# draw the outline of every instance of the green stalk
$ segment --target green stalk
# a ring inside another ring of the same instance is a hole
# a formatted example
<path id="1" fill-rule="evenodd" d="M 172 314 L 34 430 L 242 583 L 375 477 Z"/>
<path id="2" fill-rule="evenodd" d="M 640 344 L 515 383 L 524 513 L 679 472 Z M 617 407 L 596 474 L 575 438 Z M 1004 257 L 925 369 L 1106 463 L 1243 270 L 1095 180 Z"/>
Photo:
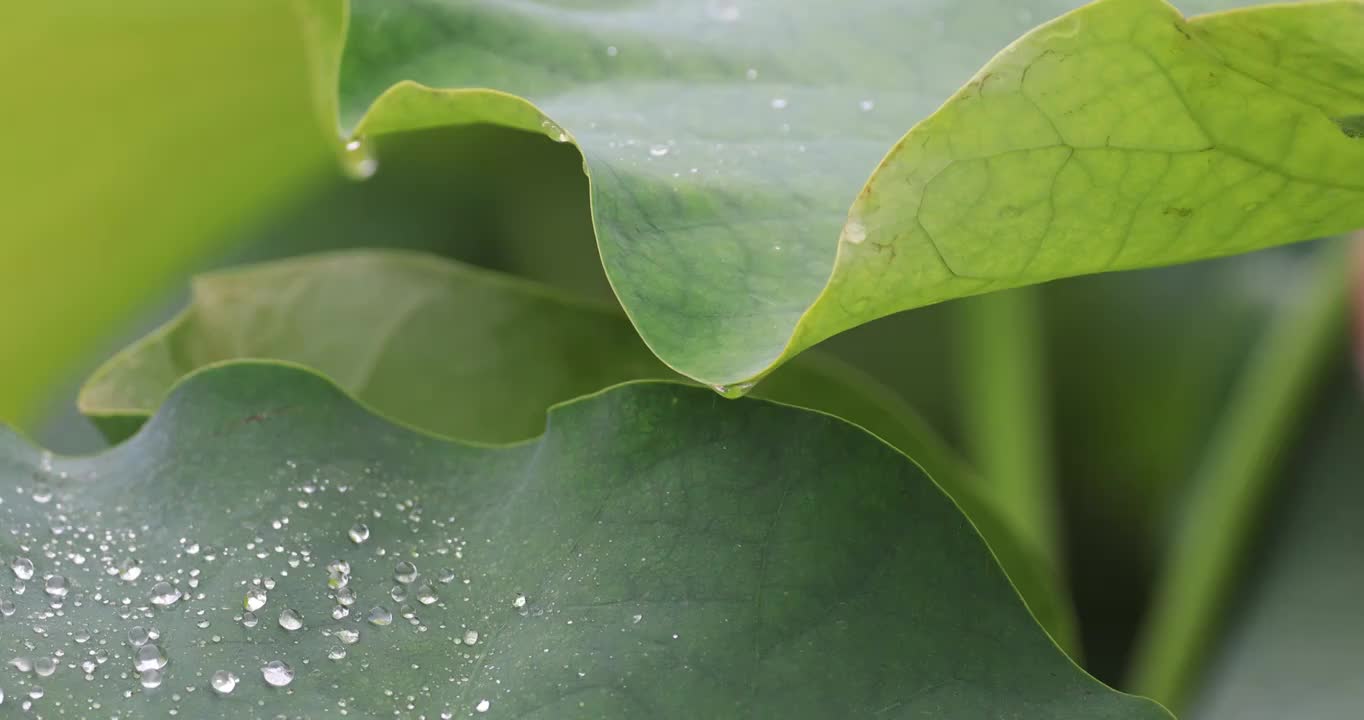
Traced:
<path id="1" fill-rule="evenodd" d="M 1318 250 L 1306 270 L 1305 295 L 1282 307 L 1272 319 L 1239 380 L 1193 480 L 1190 493 L 1167 546 L 1162 571 L 1135 651 L 1128 690 L 1151 697 L 1178 713 L 1183 706 L 1219 629 L 1219 621 L 1237 579 L 1240 563 L 1254 535 L 1283 453 L 1295 439 L 1302 416 L 1311 404 L 1317 384 L 1331 367 L 1344 343 L 1350 281 L 1349 243 L 1334 241 Z"/>
<path id="2" fill-rule="evenodd" d="M 974 297 L 962 301 L 961 337 L 963 421 L 969 457 L 980 472 L 982 487 L 1024 541 L 1047 559 L 1061 581 L 1057 500 L 1052 464 L 1039 289 L 1030 287 Z"/>

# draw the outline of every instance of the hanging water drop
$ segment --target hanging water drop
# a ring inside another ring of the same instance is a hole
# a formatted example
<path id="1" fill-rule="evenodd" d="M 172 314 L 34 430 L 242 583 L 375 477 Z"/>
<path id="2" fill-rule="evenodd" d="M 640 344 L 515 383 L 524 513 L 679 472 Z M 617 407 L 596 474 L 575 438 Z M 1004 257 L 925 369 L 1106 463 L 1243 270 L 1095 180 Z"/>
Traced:
<path id="1" fill-rule="evenodd" d="M 295 676 L 294 670 L 287 664 L 279 660 L 273 660 L 262 667 L 262 674 L 265 681 L 270 685 L 276 687 L 283 687 L 289 685 L 293 680 Z"/>
<path id="2" fill-rule="evenodd" d="M 363 138 L 355 138 L 346 143 L 342 161 L 344 170 L 347 176 L 354 180 L 360 181 L 365 180 L 373 176 L 377 170 L 378 162 L 372 153 L 367 140 Z"/>

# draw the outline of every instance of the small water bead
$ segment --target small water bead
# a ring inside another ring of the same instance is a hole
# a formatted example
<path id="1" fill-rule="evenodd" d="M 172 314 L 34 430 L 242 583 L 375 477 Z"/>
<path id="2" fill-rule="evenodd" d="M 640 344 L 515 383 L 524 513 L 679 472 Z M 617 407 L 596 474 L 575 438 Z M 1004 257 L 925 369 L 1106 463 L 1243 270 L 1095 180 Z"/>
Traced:
<path id="1" fill-rule="evenodd" d="M 479 713 L 483 713 L 487 712 L 490 708 L 491 702 L 487 699 L 481 699 L 474 708 Z"/>
<path id="2" fill-rule="evenodd" d="M 150 640 L 150 636 L 147 630 L 140 626 L 135 626 L 129 630 L 127 636 L 129 644 L 134 647 L 140 647 L 144 645 Z"/>
<path id="3" fill-rule="evenodd" d="M 370 609 L 365 619 L 372 624 L 378 626 L 387 626 L 392 623 L 393 617 L 391 611 L 381 606 L 377 606 Z"/>
<path id="4" fill-rule="evenodd" d="M 347 654 L 346 649 L 340 645 L 333 645 L 328 652 L 328 657 L 330 660 L 337 661 L 345 658 Z"/>
<path id="5" fill-rule="evenodd" d="M 273 660 L 262 667 L 262 674 L 265 681 L 270 685 L 276 687 L 283 687 L 289 685 L 293 680 L 295 676 L 294 670 L 287 664 L 279 660 Z"/>
<path id="6" fill-rule="evenodd" d="M 261 585 L 267 590 L 273 590 L 276 585 L 276 580 L 272 577 L 266 577 L 261 581 Z"/>
<path id="7" fill-rule="evenodd" d="M 338 588 L 335 594 L 335 598 L 338 604 L 349 607 L 355 603 L 356 599 L 354 591 L 347 587 Z"/>
<path id="8" fill-rule="evenodd" d="M 616 57 L 618 54 L 618 48 L 615 46 L 608 46 L 606 49 L 606 54 L 611 57 Z"/>
<path id="9" fill-rule="evenodd" d="M 473 646 L 479 641 L 479 634 L 477 631 L 470 629 L 465 632 L 463 636 L 463 641 L 465 645 Z"/>
<path id="10" fill-rule="evenodd" d="M 649 150 L 649 154 L 653 157 L 663 157 L 669 154 L 669 148 L 665 145 L 652 145 Z"/>
<path id="11" fill-rule="evenodd" d="M 527 599 L 525 595 L 518 593 L 515 597 L 513 601 L 512 606 L 517 609 L 524 608 L 527 604 Z"/>
<path id="12" fill-rule="evenodd" d="M 267 603 L 268 597 L 267 593 L 264 589 L 257 587 L 252 587 L 247 590 L 243 603 L 244 610 L 251 612 L 259 610 Z"/>
<path id="13" fill-rule="evenodd" d="M 33 662 L 33 671 L 40 677 L 48 677 L 54 674 L 57 666 L 55 660 L 50 657 L 40 657 Z"/>
<path id="14" fill-rule="evenodd" d="M 0 616 L 9 617 L 13 615 L 17 610 L 17 608 L 13 601 L 6 598 L 4 599 L 0 599 Z"/>
<path id="15" fill-rule="evenodd" d="M 45 694 L 45 692 L 43 688 L 37 686 L 33 686 L 29 691 L 28 696 L 33 700 L 37 700 L 43 698 Z"/>
<path id="16" fill-rule="evenodd" d="M 401 603 L 407 600 L 408 594 L 407 586 L 401 585 L 395 585 L 390 590 L 389 595 L 394 602 Z"/>
<path id="17" fill-rule="evenodd" d="M 182 593 L 168 582 L 162 581 L 152 586 L 151 593 L 151 602 L 158 607 L 166 608 L 172 606 L 182 597 Z"/>
<path id="18" fill-rule="evenodd" d="M 335 632 L 334 635 L 340 642 L 347 645 L 354 644 L 359 641 L 360 635 L 358 630 L 350 629 L 343 629 Z"/>
<path id="19" fill-rule="evenodd" d="M 162 674 L 160 670 L 156 669 L 147 669 L 140 674 L 140 683 L 143 688 L 152 689 L 159 687 L 162 682 Z"/>
<path id="20" fill-rule="evenodd" d="M 294 631 L 302 628 L 303 624 L 301 616 L 294 610 L 290 608 L 285 608 L 280 614 L 278 618 L 278 625 L 288 631 Z"/>
<path id="21" fill-rule="evenodd" d="M 869 99 L 865 99 L 859 102 L 859 106 L 860 110 L 864 112 L 868 112 L 874 109 L 875 105 L 874 101 Z"/>
<path id="22" fill-rule="evenodd" d="M 161 648 L 155 644 L 150 643 L 137 648 L 134 659 L 134 666 L 137 671 L 142 672 L 151 669 L 159 669 L 164 668 L 167 663 L 167 659 Z"/>
<path id="23" fill-rule="evenodd" d="M 37 482 L 33 488 L 32 497 L 34 501 L 40 504 L 45 504 L 51 501 L 53 494 L 51 487 L 46 482 Z"/>
<path id="24" fill-rule="evenodd" d="M 251 612 L 247 612 L 243 614 L 241 622 L 243 626 L 249 629 L 257 626 L 258 622 L 257 616 Z"/>
<path id="25" fill-rule="evenodd" d="M 13 573 L 19 580 L 24 581 L 30 580 L 34 574 L 34 565 L 30 559 L 23 557 L 17 557 L 11 562 L 10 566 Z"/>
<path id="26" fill-rule="evenodd" d="M 58 599 L 63 598 L 68 594 L 69 586 L 67 579 L 60 575 L 52 575 L 45 580 L 44 591 L 50 596 Z"/>
<path id="27" fill-rule="evenodd" d="M 80 668 L 86 675 L 93 674 L 97 666 L 96 661 L 88 659 L 81 663 Z"/>
<path id="28" fill-rule="evenodd" d="M 418 574 L 418 570 L 414 564 L 408 561 L 401 561 L 396 564 L 394 572 L 394 578 L 398 583 L 409 584 L 416 580 Z"/>
<path id="29" fill-rule="evenodd" d="M 138 561 L 130 558 L 121 562 L 117 569 L 117 573 L 120 579 L 129 582 L 135 581 L 140 577 L 142 570 Z"/>
<path id="30" fill-rule="evenodd" d="M 771 100 L 770 105 L 773 109 L 780 110 L 787 108 L 789 103 L 785 98 L 778 97 Z"/>
<path id="31" fill-rule="evenodd" d="M 332 608 L 331 615 L 335 620 L 341 620 L 349 616 L 350 611 L 348 607 L 343 605 L 337 605 Z"/>
<path id="32" fill-rule="evenodd" d="M 347 533 L 351 541 L 356 544 L 360 544 L 366 541 L 370 536 L 370 531 L 367 525 L 360 523 L 355 523 Z"/>
<path id="33" fill-rule="evenodd" d="M 345 575 L 349 575 L 351 571 L 350 565 L 347 561 L 335 559 L 328 563 L 327 570 L 330 573 Z"/>
<path id="34" fill-rule="evenodd" d="M 748 68 L 745 73 L 746 79 L 751 81 L 756 80 L 759 76 L 759 71 L 755 68 Z"/>
<path id="35" fill-rule="evenodd" d="M 29 658 L 20 656 L 14 658 L 9 661 L 9 664 L 21 673 L 25 673 L 32 672 L 33 668 L 33 662 Z"/>
<path id="36" fill-rule="evenodd" d="M 438 575 L 438 581 L 442 584 L 448 584 L 454 581 L 456 574 L 452 568 L 443 568 Z"/>
<path id="37" fill-rule="evenodd" d="M 422 583 L 417 589 L 415 594 L 418 601 L 424 605 L 430 605 L 436 603 L 439 599 L 433 587 L 428 583 Z"/>
<path id="38" fill-rule="evenodd" d="M 224 670 L 214 672 L 210 679 L 210 685 L 214 691 L 221 695 L 227 695 L 232 693 L 236 687 L 238 682 L 238 678 L 234 673 Z"/>

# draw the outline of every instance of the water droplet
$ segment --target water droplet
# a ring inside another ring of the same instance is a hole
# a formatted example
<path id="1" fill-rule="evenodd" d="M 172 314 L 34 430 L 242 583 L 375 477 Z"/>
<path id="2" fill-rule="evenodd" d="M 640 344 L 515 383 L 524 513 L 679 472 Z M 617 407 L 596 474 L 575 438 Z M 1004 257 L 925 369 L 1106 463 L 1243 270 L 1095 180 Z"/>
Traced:
<path id="1" fill-rule="evenodd" d="M 374 175 L 378 167 L 378 162 L 371 152 L 368 141 L 363 138 L 355 138 L 346 143 L 342 161 L 343 169 L 347 176 L 354 180 L 366 180 Z"/>
<path id="2" fill-rule="evenodd" d="M 33 671 L 33 663 L 31 659 L 22 656 L 10 659 L 9 664 L 21 673 L 27 673 Z"/>
<path id="3" fill-rule="evenodd" d="M 345 575 L 349 575 L 351 571 L 350 565 L 347 561 L 335 559 L 328 563 L 327 570 L 330 573 Z"/>
<path id="4" fill-rule="evenodd" d="M 546 135 L 557 142 L 567 142 L 569 138 L 565 131 L 553 121 L 545 119 L 542 123 L 542 127 Z"/>
<path id="5" fill-rule="evenodd" d="M 869 99 L 865 99 L 859 102 L 859 106 L 860 110 L 864 112 L 868 112 L 874 109 L 875 105 L 874 101 Z"/>
<path id="6" fill-rule="evenodd" d="M 127 558 L 119 563 L 117 570 L 118 575 L 122 580 L 130 582 L 134 581 L 140 577 L 142 570 L 138 561 L 131 558 Z"/>
<path id="7" fill-rule="evenodd" d="M 238 682 L 238 678 L 234 673 L 224 670 L 220 670 L 213 673 L 210 680 L 210 684 L 214 691 L 221 695 L 227 695 L 233 692 Z"/>
<path id="8" fill-rule="evenodd" d="M 301 616 L 294 610 L 290 608 L 286 608 L 279 613 L 278 623 L 282 628 L 288 631 L 294 631 L 302 628 L 303 624 Z"/>
<path id="9" fill-rule="evenodd" d="M 51 487 L 46 482 L 37 482 L 33 488 L 32 497 L 34 501 L 40 504 L 45 504 L 51 501 L 53 495 Z"/>
<path id="10" fill-rule="evenodd" d="M 252 587 L 247 590 L 243 604 L 245 610 L 253 612 L 262 608 L 266 603 L 268 599 L 267 593 L 264 589 L 257 587 Z"/>
<path id="11" fill-rule="evenodd" d="M 669 152 L 669 148 L 665 145 L 652 145 L 649 150 L 649 154 L 653 157 L 665 157 Z"/>
<path id="12" fill-rule="evenodd" d="M 147 630 L 141 626 L 135 626 L 129 629 L 127 636 L 129 644 L 133 647 L 140 647 L 146 644 L 150 640 L 150 636 Z"/>
<path id="13" fill-rule="evenodd" d="M 488 711 L 491 705 L 490 701 L 486 699 L 481 699 L 475 707 L 475 710 L 480 713 L 483 713 Z"/>
<path id="14" fill-rule="evenodd" d="M 86 674 L 93 674 L 97 666 L 96 661 L 88 659 L 83 661 L 80 666 L 82 671 Z"/>
<path id="15" fill-rule="evenodd" d="M 5 598 L 0 600 L 0 616 L 6 617 L 10 617 L 16 612 L 17 608 L 13 601 Z"/>
<path id="16" fill-rule="evenodd" d="M 57 665 L 54 659 L 50 657 L 39 657 L 33 663 L 33 671 L 40 677 L 49 677 L 55 673 Z"/>
<path id="17" fill-rule="evenodd" d="M 784 109 L 789 106 L 788 99 L 778 97 L 771 100 L 770 104 L 773 109 L 780 110 Z"/>
<path id="18" fill-rule="evenodd" d="M 162 681 L 162 674 L 160 670 L 156 669 L 147 669 L 142 672 L 140 676 L 140 683 L 144 689 L 153 689 L 159 687 Z"/>
<path id="19" fill-rule="evenodd" d="M 134 666 L 137 671 L 141 672 L 151 669 L 163 669 L 167 663 L 166 657 L 159 645 L 148 643 L 137 648 L 134 658 Z"/>
<path id="20" fill-rule="evenodd" d="M 354 591 L 347 587 L 337 589 L 335 596 L 336 601 L 341 605 L 349 607 L 356 601 Z"/>
<path id="21" fill-rule="evenodd" d="M 632 624 L 637 624 L 641 622 L 643 618 L 643 614 L 636 614 L 632 616 Z"/>
<path id="22" fill-rule="evenodd" d="M 343 605 L 337 605 L 332 608 L 331 615 L 333 619 L 340 620 L 349 616 L 350 611 L 348 607 Z"/>
<path id="23" fill-rule="evenodd" d="M 398 583 L 409 584 L 416 580 L 418 575 L 418 571 L 415 565 L 408 561 L 401 561 L 396 564 L 394 572 L 394 578 Z"/>
<path id="24" fill-rule="evenodd" d="M 370 535 L 370 531 L 367 525 L 357 522 L 348 530 L 348 535 L 351 541 L 356 544 L 360 544 L 366 541 Z"/>
<path id="25" fill-rule="evenodd" d="M 729 399 L 736 399 L 744 396 L 747 392 L 751 390 L 755 383 L 750 381 L 727 385 L 723 384 L 712 385 L 712 389 L 719 394 Z"/>
<path id="26" fill-rule="evenodd" d="M 69 588 L 67 579 L 60 575 L 54 575 L 47 578 L 45 584 L 44 589 L 47 594 L 55 598 L 63 598 L 68 594 Z"/>
<path id="27" fill-rule="evenodd" d="M 262 674 L 265 681 L 270 685 L 276 687 L 283 687 L 289 685 L 295 677 L 294 670 L 287 664 L 279 660 L 273 660 L 262 667 Z"/>
<path id="28" fill-rule="evenodd" d="M 463 637 L 463 643 L 470 646 L 477 644 L 479 637 L 479 633 L 476 631 L 471 629 L 464 632 Z"/>
<path id="29" fill-rule="evenodd" d="M 527 599 L 525 595 L 518 593 L 515 597 L 512 604 L 514 608 L 520 609 L 525 607 L 527 603 Z"/>
<path id="30" fill-rule="evenodd" d="M 372 624 L 378 626 L 389 626 L 392 622 L 393 616 L 390 610 L 381 606 L 375 606 L 367 613 L 366 620 Z"/>
<path id="31" fill-rule="evenodd" d="M 740 8 L 735 0 L 710 0 L 707 6 L 707 15 L 713 19 L 722 22 L 734 22 L 739 20 L 741 16 Z"/>
<path id="32" fill-rule="evenodd" d="M 750 68 L 746 70 L 745 78 L 751 81 L 756 80 L 759 76 L 759 71 L 755 68 Z"/>
<path id="33" fill-rule="evenodd" d="M 850 219 L 844 227 L 840 239 L 844 242 L 856 245 L 862 243 L 866 237 L 866 227 L 859 221 Z"/>
<path id="34" fill-rule="evenodd" d="M 416 590 L 416 598 L 422 605 L 431 605 L 438 601 L 438 597 L 433 587 L 428 583 L 423 582 Z"/>
<path id="35" fill-rule="evenodd" d="M 182 597 L 182 593 L 167 582 L 162 581 L 155 584 L 151 590 L 151 602 L 159 607 L 169 607 L 174 604 Z"/>
<path id="36" fill-rule="evenodd" d="M 248 629 L 256 627 L 258 623 L 258 617 L 251 612 L 245 612 L 242 617 L 242 625 Z"/>
<path id="37" fill-rule="evenodd" d="M 334 635 L 340 642 L 347 645 L 354 644 L 359 640 L 360 636 L 359 631 L 354 629 L 343 629 L 335 632 Z"/>
<path id="38" fill-rule="evenodd" d="M 30 559 L 23 557 L 16 557 L 11 563 L 10 567 L 13 573 L 19 580 L 26 581 L 31 579 L 34 574 L 34 565 Z"/>
<path id="39" fill-rule="evenodd" d="M 606 49 L 606 54 L 610 57 L 616 57 L 618 54 L 618 48 L 614 46 L 608 46 Z"/>
<path id="40" fill-rule="evenodd" d="M 328 651 L 328 659 L 335 661 L 346 658 L 347 653 L 346 649 L 340 645 L 333 645 Z"/>

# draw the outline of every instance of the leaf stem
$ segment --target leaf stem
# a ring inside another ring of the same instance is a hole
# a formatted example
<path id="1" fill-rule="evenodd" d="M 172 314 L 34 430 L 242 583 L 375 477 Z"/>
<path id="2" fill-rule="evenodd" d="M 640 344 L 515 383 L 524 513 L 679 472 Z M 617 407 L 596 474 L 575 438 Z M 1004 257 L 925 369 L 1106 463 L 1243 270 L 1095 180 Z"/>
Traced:
<path id="1" fill-rule="evenodd" d="M 1331 240 L 1315 252 L 1304 269 L 1303 294 L 1276 312 L 1238 381 L 1191 484 L 1189 495 L 1172 531 L 1148 614 L 1137 642 L 1127 688 L 1161 702 L 1178 714 L 1219 627 L 1218 618 L 1224 609 L 1273 482 L 1279 459 L 1296 435 L 1300 418 L 1313 400 L 1313 391 L 1344 344 L 1350 278 L 1349 243 Z"/>

